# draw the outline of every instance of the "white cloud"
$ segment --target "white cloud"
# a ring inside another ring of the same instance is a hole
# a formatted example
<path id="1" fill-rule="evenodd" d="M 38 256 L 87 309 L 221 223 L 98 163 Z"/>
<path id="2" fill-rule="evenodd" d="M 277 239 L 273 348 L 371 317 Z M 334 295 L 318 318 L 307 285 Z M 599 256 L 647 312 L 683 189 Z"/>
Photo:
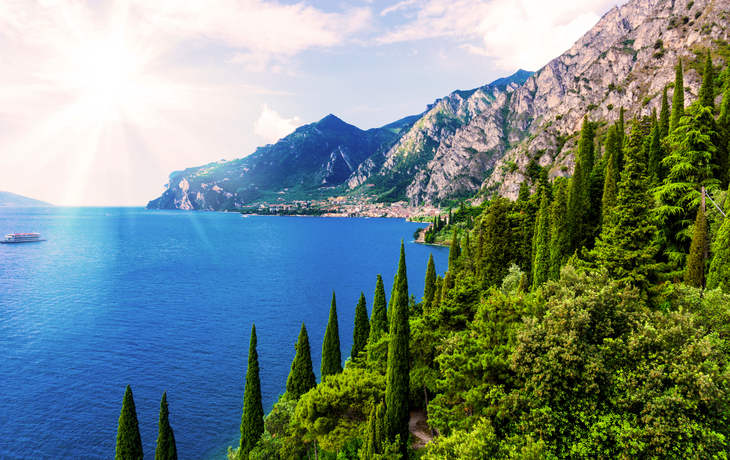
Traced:
<path id="1" fill-rule="evenodd" d="M 385 11 L 391 12 L 401 10 L 416 9 L 414 19 L 379 38 L 379 43 L 390 43 L 439 37 L 446 37 L 467 42 L 461 45 L 471 53 L 493 58 L 498 67 L 510 71 L 519 68 L 536 70 L 565 51 L 600 19 L 599 14 L 612 4 L 612 0 L 566 0 L 558 2 L 546 2 L 542 0 L 493 0 L 488 2 L 476 0 L 427 0 L 418 2 L 404 1 Z M 482 46 L 474 46 L 474 40 L 482 41 Z"/>
<path id="2" fill-rule="evenodd" d="M 273 110 L 269 109 L 266 104 L 262 104 L 262 112 L 259 118 L 254 125 L 254 133 L 267 140 L 269 143 L 273 143 L 293 132 L 295 129 L 303 124 L 302 120 L 297 116 L 291 119 L 285 119 Z"/>

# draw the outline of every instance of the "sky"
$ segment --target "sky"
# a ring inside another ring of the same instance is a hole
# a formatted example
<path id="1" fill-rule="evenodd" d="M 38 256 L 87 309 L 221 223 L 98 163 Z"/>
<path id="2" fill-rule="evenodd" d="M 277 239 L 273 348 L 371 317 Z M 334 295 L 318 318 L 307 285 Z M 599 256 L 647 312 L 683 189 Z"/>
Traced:
<path id="1" fill-rule="evenodd" d="M 356 0 L 351 2 L 238 0 L 0 0 L 0 190 L 67 206 L 142 206 L 162 193 L 171 172 L 224 159 L 229 160 L 253 154 L 255 147 L 275 142 L 303 124 L 314 122 L 331 113 L 362 129 L 374 128 L 424 111 L 427 104 L 452 92 L 479 87 L 521 69 L 536 71 L 566 50 L 616 4 L 616 0 L 568 0 L 547 2 L 539 0 Z"/>

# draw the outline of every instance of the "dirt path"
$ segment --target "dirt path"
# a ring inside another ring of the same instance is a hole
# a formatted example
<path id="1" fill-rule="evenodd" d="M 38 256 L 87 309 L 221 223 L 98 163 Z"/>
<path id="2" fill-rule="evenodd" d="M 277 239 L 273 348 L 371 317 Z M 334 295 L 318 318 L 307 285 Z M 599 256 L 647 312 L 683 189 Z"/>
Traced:
<path id="1" fill-rule="evenodd" d="M 412 445 L 413 449 L 420 449 L 433 439 L 430 427 L 428 426 L 426 412 L 424 410 L 410 410 L 409 431 L 414 437 L 414 441 Z"/>

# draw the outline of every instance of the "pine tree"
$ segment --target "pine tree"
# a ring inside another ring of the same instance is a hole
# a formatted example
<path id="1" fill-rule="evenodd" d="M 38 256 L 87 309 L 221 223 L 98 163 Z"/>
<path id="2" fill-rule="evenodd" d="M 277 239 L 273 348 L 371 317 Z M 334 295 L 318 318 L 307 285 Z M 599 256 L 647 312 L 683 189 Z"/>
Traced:
<path id="1" fill-rule="evenodd" d="M 296 353 L 291 365 L 290 373 L 287 379 L 286 388 L 286 392 L 288 397 L 293 400 L 297 400 L 304 394 L 316 386 L 316 379 L 313 368 L 310 345 L 306 328 L 304 322 L 302 324 L 297 342 L 295 346 Z"/>
<path id="2" fill-rule="evenodd" d="M 249 454 L 257 444 L 264 432 L 264 413 L 262 403 L 261 390 L 257 349 L 257 339 L 255 325 L 252 325 L 248 358 L 248 366 L 246 376 L 246 381 L 244 391 L 244 402 L 241 429 L 241 437 L 239 446 L 238 455 L 240 460 L 247 460 Z"/>
<path id="3" fill-rule="evenodd" d="M 374 296 L 373 306 L 371 314 L 370 326 L 369 343 L 374 344 L 382 334 L 388 331 L 387 306 L 385 295 L 384 285 L 381 274 L 378 274 Z"/>
<path id="4" fill-rule="evenodd" d="M 333 292 L 328 324 L 325 333 L 322 349 L 321 374 L 322 381 L 327 376 L 342 373 L 340 343 L 336 305 L 335 293 Z"/>
<path id="5" fill-rule="evenodd" d="M 555 191 L 555 197 L 551 206 L 550 217 L 550 265 L 549 278 L 555 280 L 559 279 L 560 275 L 560 269 L 566 257 L 570 242 L 570 235 L 567 226 L 567 181 L 561 178 L 556 180 L 554 185 Z"/>
<path id="6" fill-rule="evenodd" d="M 704 286 L 705 256 L 707 245 L 707 223 L 704 210 L 701 206 L 696 217 L 690 250 L 687 263 L 684 280 L 685 284 L 700 288 Z"/>
<path id="7" fill-rule="evenodd" d="M 667 90 L 666 84 L 663 90 L 659 122 L 660 137 L 663 139 L 669 134 L 670 118 L 670 113 L 668 101 Z"/>
<path id="8" fill-rule="evenodd" d="M 648 185 L 646 175 L 646 166 L 642 158 L 643 139 L 644 135 L 638 124 L 634 121 L 625 153 L 625 167 L 621 174 L 615 210 L 604 223 L 603 230 L 597 241 L 593 252 L 599 265 L 607 269 L 610 275 L 622 283 L 635 286 L 644 292 L 648 289 L 651 277 L 655 267 L 654 259 L 657 249 L 653 244 L 657 232 L 650 214 L 652 207 L 648 192 Z"/>
<path id="9" fill-rule="evenodd" d="M 365 295 L 361 291 L 361 295 L 355 310 L 355 321 L 353 333 L 353 343 L 350 356 L 354 361 L 365 349 L 369 335 L 370 327 L 367 312 Z"/>
<path id="10" fill-rule="evenodd" d="M 427 269 L 425 279 L 425 285 L 423 299 L 423 310 L 424 314 L 430 313 L 436 289 L 436 276 L 435 265 L 433 260 L 433 256 L 431 253 L 429 259 L 427 266 Z"/>
<path id="11" fill-rule="evenodd" d="M 714 111 L 715 106 L 714 101 L 714 75 L 712 61 L 710 52 L 708 50 L 707 58 L 703 74 L 702 84 L 699 93 L 699 103 L 704 107 L 709 107 Z"/>
<path id="12" fill-rule="evenodd" d="M 155 453 L 155 460 L 177 460 L 177 456 L 176 445 L 173 431 L 169 421 L 169 413 L 167 400 L 165 391 L 162 396 L 160 407 L 159 421 L 158 426 L 158 432 L 157 445 Z"/>
<path id="13" fill-rule="evenodd" d="M 398 272 L 398 287 L 392 313 L 392 321 L 390 325 L 390 338 L 388 348 L 388 357 L 386 377 L 386 389 L 385 400 L 386 406 L 385 429 L 387 440 L 392 441 L 396 439 L 396 435 L 400 435 L 401 443 L 400 450 L 404 457 L 407 458 L 407 443 L 409 435 L 409 365 L 410 361 L 409 352 L 410 329 L 408 316 L 409 300 L 404 246 L 402 241 Z"/>
<path id="14" fill-rule="evenodd" d="M 707 289 L 713 289 L 719 288 L 727 294 L 730 294 L 730 217 L 725 219 L 718 232 L 713 246 L 714 252 L 707 278 Z"/>
<path id="15" fill-rule="evenodd" d="M 143 460 L 143 449 L 132 391 L 130 386 L 127 385 L 123 401 L 122 408 L 119 419 L 116 449 L 115 460 Z"/>
<path id="16" fill-rule="evenodd" d="M 535 258 L 533 264 L 533 290 L 537 288 L 548 280 L 550 268 L 549 228 L 549 209 L 550 205 L 548 201 L 547 193 L 543 191 L 541 201 L 538 219 L 538 227 L 535 236 L 537 242 Z"/>
<path id="17" fill-rule="evenodd" d="M 670 121 L 670 133 L 673 133 L 679 124 L 680 120 L 684 114 L 684 94 L 683 75 L 681 58 L 679 59 L 677 67 L 676 67 L 674 92 L 672 106 L 672 113 Z"/>

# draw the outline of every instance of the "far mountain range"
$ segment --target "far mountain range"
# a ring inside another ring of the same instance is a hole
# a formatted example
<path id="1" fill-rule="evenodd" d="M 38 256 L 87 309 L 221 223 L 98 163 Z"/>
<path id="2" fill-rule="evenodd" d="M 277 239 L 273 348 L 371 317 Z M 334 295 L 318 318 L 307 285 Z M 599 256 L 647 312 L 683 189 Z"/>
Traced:
<path id="1" fill-rule="evenodd" d="M 618 119 L 621 106 L 631 113 L 646 115 L 659 108 L 664 87 L 674 81 L 674 68 L 681 57 L 685 70 L 685 106 L 697 99 L 702 63 L 710 50 L 715 66 L 722 68 L 730 57 L 727 28 L 730 4 L 709 0 L 633 0 L 610 11 L 567 51 L 536 72 L 521 71 L 470 91 L 456 91 L 428 106 L 425 112 L 366 132 L 331 115 L 300 128 L 272 145 L 262 146 L 246 158 L 217 162 L 172 173 L 165 192 L 146 206 L 152 209 L 222 210 L 240 208 L 272 192 L 287 200 L 325 190 L 365 194 L 385 202 L 405 200 L 416 206 L 474 197 L 483 199 L 496 193 L 515 199 L 522 181 L 536 182 L 536 171 L 547 169 L 551 178 L 571 175 L 574 166 L 573 151 L 585 115 L 592 121 L 609 122 Z M 669 87 L 670 99 L 675 88 Z"/>

